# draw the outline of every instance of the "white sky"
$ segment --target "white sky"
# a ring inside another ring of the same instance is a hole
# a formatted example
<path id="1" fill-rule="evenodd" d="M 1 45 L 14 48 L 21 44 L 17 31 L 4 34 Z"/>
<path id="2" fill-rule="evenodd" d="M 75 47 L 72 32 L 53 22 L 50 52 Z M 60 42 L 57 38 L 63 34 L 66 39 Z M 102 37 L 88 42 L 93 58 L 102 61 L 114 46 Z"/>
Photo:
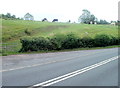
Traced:
<path id="1" fill-rule="evenodd" d="M 120 0 L 2 0 L 0 4 L 0 13 L 6 14 L 8 12 L 12 14 L 14 14 L 18 17 L 24 17 L 24 15 L 28 12 L 33 15 L 35 20 L 40 20 L 44 18 L 46 18 L 50 21 L 55 18 L 62 22 L 67 21 L 70 19 L 71 21 L 75 21 L 77 22 L 79 17 L 82 13 L 83 8 L 84 9 L 87 9 L 99 19 L 104 19 L 108 21 L 115 20 L 119 19 L 118 18 L 118 1 Z"/>

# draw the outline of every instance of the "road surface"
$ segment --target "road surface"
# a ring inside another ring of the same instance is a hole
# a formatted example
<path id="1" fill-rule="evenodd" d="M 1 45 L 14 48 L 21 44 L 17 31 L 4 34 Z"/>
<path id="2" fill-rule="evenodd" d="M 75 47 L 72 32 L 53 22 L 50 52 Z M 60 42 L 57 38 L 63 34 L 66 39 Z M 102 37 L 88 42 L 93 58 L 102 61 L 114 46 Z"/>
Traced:
<path id="1" fill-rule="evenodd" d="M 65 52 L 50 53 L 38 54 L 32 54 L 18 55 L 4 56 L 3 59 L 3 68 L 1 72 L 2 72 L 2 77 L 3 77 L 2 81 L 2 85 L 5 86 L 28 86 L 32 87 L 37 86 L 81 86 L 118 86 L 118 48 L 110 48 L 112 49 L 108 49 L 88 50 L 77 51 Z"/>

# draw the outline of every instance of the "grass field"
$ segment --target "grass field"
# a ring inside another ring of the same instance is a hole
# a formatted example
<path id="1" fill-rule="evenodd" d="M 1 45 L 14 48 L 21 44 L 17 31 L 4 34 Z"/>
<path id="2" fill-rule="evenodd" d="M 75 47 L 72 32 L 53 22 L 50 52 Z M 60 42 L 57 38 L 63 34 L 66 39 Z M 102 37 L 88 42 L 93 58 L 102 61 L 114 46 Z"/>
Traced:
<path id="1" fill-rule="evenodd" d="M 117 37 L 118 37 L 118 28 L 117 26 L 105 25 L 93 25 L 89 24 L 91 25 L 86 24 L 64 23 L 58 23 L 60 22 L 56 23 L 48 22 L 32 21 L 16 20 L 2 20 L 2 36 L 3 46 L 6 48 L 4 52 L 10 53 L 14 53 L 13 54 L 19 51 L 21 47 L 20 38 L 29 36 L 32 37 L 41 37 L 39 36 L 46 37 L 51 37 L 55 35 L 56 34 L 64 34 L 73 33 L 80 37 L 84 37 L 86 36 L 93 37 L 98 34 L 106 34 L 111 35 Z"/>

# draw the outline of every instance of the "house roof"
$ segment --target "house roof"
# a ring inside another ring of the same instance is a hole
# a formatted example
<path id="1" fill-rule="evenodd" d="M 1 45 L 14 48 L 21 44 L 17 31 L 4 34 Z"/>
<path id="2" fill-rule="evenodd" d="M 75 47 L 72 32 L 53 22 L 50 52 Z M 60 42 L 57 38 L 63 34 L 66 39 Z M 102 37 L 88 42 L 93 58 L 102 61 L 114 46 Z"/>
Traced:
<path id="1" fill-rule="evenodd" d="M 26 17 L 34 17 L 29 13 L 27 13 L 23 16 Z"/>

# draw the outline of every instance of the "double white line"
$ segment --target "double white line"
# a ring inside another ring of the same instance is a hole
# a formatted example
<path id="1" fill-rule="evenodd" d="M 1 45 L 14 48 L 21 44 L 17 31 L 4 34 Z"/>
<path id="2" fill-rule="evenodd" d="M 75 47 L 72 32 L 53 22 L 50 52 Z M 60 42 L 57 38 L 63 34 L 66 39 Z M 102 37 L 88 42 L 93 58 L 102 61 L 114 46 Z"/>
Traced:
<path id="1" fill-rule="evenodd" d="M 70 73 L 66 74 L 62 76 L 60 76 L 56 78 L 54 78 L 50 80 L 44 82 L 34 85 L 31 87 L 29 88 L 39 87 L 50 86 L 51 85 L 59 82 L 72 77 L 85 72 L 98 67 L 108 63 L 114 60 L 118 59 L 118 56 L 114 57 L 113 57 L 109 59 L 105 60 L 95 64 L 84 68 Z"/>

